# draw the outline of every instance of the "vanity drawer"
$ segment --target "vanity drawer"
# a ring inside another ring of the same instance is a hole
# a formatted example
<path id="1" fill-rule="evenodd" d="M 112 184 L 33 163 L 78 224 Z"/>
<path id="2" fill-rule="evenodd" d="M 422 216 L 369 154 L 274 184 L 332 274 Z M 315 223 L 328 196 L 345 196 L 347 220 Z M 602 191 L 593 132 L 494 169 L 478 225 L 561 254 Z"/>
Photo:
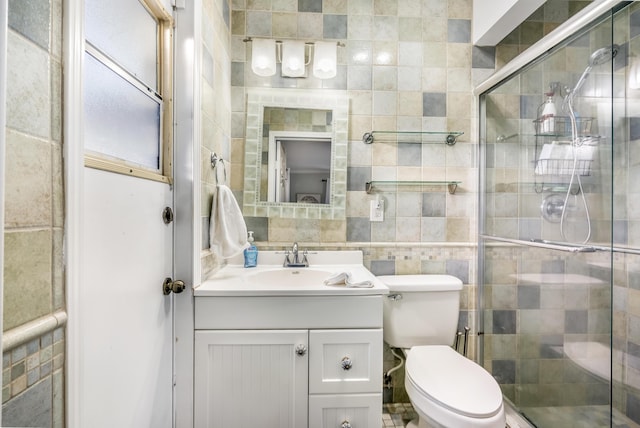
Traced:
<path id="1" fill-rule="evenodd" d="M 381 394 L 345 394 L 341 395 L 311 395 L 309 398 L 309 428 L 341 428 L 345 427 L 356 428 L 366 428 L 377 427 L 381 425 L 382 399 Z"/>
<path id="2" fill-rule="evenodd" d="M 382 329 L 348 329 L 344 330 L 310 330 L 309 335 L 309 390 L 310 394 L 319 393 L 354 393 L 381 392 L 383 367 L 382 357 L 383 335 Z"/>

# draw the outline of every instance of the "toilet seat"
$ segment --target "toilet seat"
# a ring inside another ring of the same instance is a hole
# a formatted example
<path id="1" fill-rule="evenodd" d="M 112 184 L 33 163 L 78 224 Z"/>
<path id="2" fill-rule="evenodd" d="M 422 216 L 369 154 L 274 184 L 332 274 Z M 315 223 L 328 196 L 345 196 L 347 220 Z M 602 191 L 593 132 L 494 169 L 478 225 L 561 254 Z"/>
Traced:
<path id="1" fill-rule="evenodd" d="M 502 394 L 499 386 L 495 379 L 482 367 L 458 353 L 450 347 L 438 345 L 439 346 L 419 346 L 411 348 L 406 361 L 406 378 L 423 397 L 456 414 L 475 419 L 491 418 L 503 411 Z"/>

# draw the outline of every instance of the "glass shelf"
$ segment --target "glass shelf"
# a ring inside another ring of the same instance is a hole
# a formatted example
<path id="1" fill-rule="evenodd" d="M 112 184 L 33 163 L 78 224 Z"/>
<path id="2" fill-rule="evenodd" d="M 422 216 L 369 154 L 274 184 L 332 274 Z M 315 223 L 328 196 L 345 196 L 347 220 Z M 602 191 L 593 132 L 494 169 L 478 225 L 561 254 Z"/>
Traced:
<path id="1" fill-rule="evenodd" d="M 420 139 L 417 141 L 413 141 L 410 139 L 401 141 L 399 142 L 416 143 L 434 143 L 434 141 L 424 141 L 424 136 L 445 136 L 444 143 L 451 146 L 456 144 L 456 139 L 460 136 L 464 134 L 464 132 L 434 131 L 370 131 L 372 132 L 365 133 L 362 138 L 363 143 L 368 144 L 374 143 L 375 135 L 413 136 L 414 140 Z M 394 140 L 398 143 L 398 137 Z"/>
<path id="2" fill-rule="evenodd" d="M 395 181 L 377 180 L 372 181 L 365 183 L 365 189 L 367 193 L 372 193 L 373 187 L 390 186 L 447 186 L 448 190 L 450 194 L 455 194 L 457 188 L 461 181 Z"/>

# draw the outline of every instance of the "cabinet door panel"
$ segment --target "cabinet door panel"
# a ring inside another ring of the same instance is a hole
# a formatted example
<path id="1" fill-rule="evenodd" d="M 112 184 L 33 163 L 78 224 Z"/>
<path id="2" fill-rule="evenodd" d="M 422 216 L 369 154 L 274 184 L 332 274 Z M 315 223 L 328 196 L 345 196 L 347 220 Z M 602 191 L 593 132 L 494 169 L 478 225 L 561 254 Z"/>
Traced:
<path id="1" fill-rule="evenodd" d="M 382 392 L 382 329 L 348 329 L 346 330 L 310 330 L 309 393 L 353 393 Z"/>
<path id="2" fill-rule="evenodd" d="M 381 426 L 382 417 L 381 413 L 382 405 L 382 401 L 381 394 L 344 394 L 342 395 L 311 395 L 309 398 L 309 428 L 340 428 L 344 426 L 349 426 L 352 428 L 372 428 Z"/>
<path id="3" fill-rule="evenodd" d="M 308 334 L 306 330 L 263 330 L 257 331 L 246 330 L 242 331 L 196 331 L 195 336 L 195 359 L 194 400 L 195 428 L 260 428 L 307 427 L 308 381 L 308 353 L 298 354 L 295 349 L 300 346 L 308 347 Z"/>

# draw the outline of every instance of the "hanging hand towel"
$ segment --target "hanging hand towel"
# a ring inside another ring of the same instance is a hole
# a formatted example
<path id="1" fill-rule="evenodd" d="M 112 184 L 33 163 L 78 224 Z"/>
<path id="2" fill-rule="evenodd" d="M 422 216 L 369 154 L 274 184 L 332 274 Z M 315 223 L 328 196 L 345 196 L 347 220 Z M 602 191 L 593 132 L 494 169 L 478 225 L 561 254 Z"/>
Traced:
<path id="1" fill-rule="evenodd" d="M 228 186 L 224 185 L 218 185 L 214 195 L 211 209 L 210 224 L 210 242 L 211 250 L 224 258 L 229 258 L 239 254 L 250 245 L 247 241 L 247 228 L 242 214 L 236 200 Z"/>

